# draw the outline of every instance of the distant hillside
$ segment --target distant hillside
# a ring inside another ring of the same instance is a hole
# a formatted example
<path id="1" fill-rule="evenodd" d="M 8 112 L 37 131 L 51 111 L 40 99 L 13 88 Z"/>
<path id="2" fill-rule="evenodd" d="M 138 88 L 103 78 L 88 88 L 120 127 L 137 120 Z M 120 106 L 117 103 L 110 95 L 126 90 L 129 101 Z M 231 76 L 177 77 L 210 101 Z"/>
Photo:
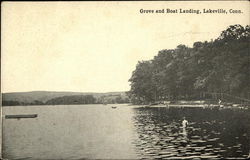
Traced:
<path id="1" fill-rule="evenodd" d="M 103 93 L 85 92 L 62 92 L 44 91 L 33 91 L 31 92 L 21 92 L 3 93 L 2 96 L 2 101 L 14 101 L 26 103 L 32 103 L 36 101 L 39 101 L 45 103 L 50 100 L 56 98 L 65 96 L 84 95 L 92 95 L 97 99 L 101 98 L 99 97 L 112 96 L 120 96 L 124 98 L 127 97 L 125 92 L 111 92 Z"/>
<path id="2" fill-rule="evenodd" d="M 46 102 L 47 105 L 64 105 L 81 104 L 93 104 L 97 103 L 96 98 L 92 95 L 75 95 L 71 96 L 67 96 L 59 97 L 51 99 Z"/>

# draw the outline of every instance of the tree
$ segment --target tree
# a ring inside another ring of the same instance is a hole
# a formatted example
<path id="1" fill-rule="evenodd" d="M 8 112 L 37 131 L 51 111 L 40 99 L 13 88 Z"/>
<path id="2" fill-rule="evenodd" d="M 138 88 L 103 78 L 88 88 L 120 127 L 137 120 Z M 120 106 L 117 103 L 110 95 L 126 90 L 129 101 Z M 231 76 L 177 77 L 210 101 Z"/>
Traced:
<path id="1" fill-rule="evenodd" d="M 138 103 L 147 103 L 163 99 L 189 99 L 198 98 L 199 93 L 204 92 L 208 92 L 227 93 L 248 98 L 249 98 L 250 88 L 249 84 L 250 67 L 249 52 L 250 48 L 249 44 L 250 40 L 250 26 L 243 27 L 240 25 L 232 25 L 222 32 L 218 38 L 209 42 L 194 42 L 192 49 L 184 45 L 179 45 L 173 50 L 166 49 L 159 51 L 157 56 L 155 56 L 153 60 L 147 61 L 143 61 L 138 63 L 129 80 L 131 84 L 131 88 L 128 94 L 132 101 Z"/>

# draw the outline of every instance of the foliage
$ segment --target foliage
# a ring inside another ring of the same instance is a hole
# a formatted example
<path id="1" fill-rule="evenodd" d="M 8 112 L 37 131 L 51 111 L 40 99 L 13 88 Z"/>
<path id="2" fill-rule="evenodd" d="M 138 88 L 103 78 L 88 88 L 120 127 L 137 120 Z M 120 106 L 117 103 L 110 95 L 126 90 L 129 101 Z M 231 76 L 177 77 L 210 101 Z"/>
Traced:
<path id="1" fill-rule="evenodd" d="M 10 101 L 3 100 L 2 103 L 3 106 L 13 106 L 28 105 L 44 105 L 44 103 L 40 101 L 36 100 L 32 102 L 27 102 L 13 101 L 10 100 Z"/>
<path id="2" fill-rule="evenodd" d="M 249 60 L 250 40 L 250 27 L 246 26 L 245 28 L 240 25 L 233 25 L 228 27 L 224 32 L 223 30 L 219 37 L 213 41 L 207 42 L 194 42 L 192 49 L 184 45 L 179 45 L 176 49 L 170 50 L 167 49 L 159 51 L 158 55 L 154 57 L 154 60 L 138 62 L 136 69 L 129 80 L 131 88 L 128 94 L 133 103 L 147 103 L 160 100 L 185 99 L 194 99 L 202 92 L 213 92 L 226 93 L 243 97 L 249 98 L 250 89 L 249 86 L 250 64 Z"/>
<path id="3" fill-rule="evenodd" d="M 74 96 L 66 96 L 54 98 L 50 100 L 47 101 L 46 104 L 51 105 L 60 105 L 64 104 L 62 105 L 68 104 L 66 105 L 75 104 L 93 104 L 97 101 L 96 100 L 92 95 L 76 95 Z"/>
<path id="4" fill-rule="evenodd" d="M 120 104 L 125 103 L 129 103 L 129 101 L 128 97 L 124 96 L 122 96 L 119 94 L 112 94 L 108 95 L 104 95 L 98 98 L 97 99 L 97 103 L 100 104 L 113 104 L 117 103 Z"/>
<path id="5" fill-rule="evenodd" d="M 112 104 L 116 103 L 120 104 L 125 103 L 129 103 L 129 100 L 127 96 L 120 94 L 107 94 L 109 95 L 104 95 L 99 97 L 95 97 L 92 95 L 80 95 L 62 96 L 58 97 L 49 99 L 48 101 L 44 102 L 36 100 L 35 100 L 31 102 L 25 102 L 17 100 L 16 101 L 8 100 L 3 100 L 2 105 L 5 106 L 14 106 L 33 105 L 62 105 L 81 104 Z"/>

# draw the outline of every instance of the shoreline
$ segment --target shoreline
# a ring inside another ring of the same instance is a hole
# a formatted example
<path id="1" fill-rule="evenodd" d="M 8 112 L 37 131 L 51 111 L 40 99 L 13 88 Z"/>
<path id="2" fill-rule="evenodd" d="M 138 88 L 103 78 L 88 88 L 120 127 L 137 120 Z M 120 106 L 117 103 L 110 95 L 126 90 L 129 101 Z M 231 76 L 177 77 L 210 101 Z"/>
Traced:
<path id="1" fill-rule="evenodd" d="M 209 109 L 249 109 L 249 107 L 247 106 L 243 106 L 238 104 L 234 106 L 219 105 L 215 104 L 158 104 L 156 105 L 145 105 L 142 107 L 147 108 L 156 108 L 161 107 L 172 108 L 170 107 L 177 108 L 201 108 L 206 109 L 204 108 Z"/>
<path id="2" fill-rule="evenodd" d="M 50 107 L 57 106 L 65 106 L 70 105 L 74 106 L 83 105 L 92 105 L 109 106 L 113 106 L 117 105 L 121 106 L 136 106 L 146 108 L 201 108 L 206 109 L 204 108 L 215 109 L 250 109 L 250 108 L 248 105 L 234 104 L 229 105 L 225 104 L 217 105 L 219 104 L 213 104 L 203 103 L 199 104 L 189 103 L 180 103 L 168 104 L 170 103 L 162 104 L 153 104 L 145 105 L 139 104 L 123 103 L 119 103 L 121 104 L 115 103 L 117 104 L 67 104 L 49 105 L 24 105 L 6 106 L 1 106 L 4 107 L 21 107 L 28 106 L 26 107 L 44 106 L 52 106 Z"/>

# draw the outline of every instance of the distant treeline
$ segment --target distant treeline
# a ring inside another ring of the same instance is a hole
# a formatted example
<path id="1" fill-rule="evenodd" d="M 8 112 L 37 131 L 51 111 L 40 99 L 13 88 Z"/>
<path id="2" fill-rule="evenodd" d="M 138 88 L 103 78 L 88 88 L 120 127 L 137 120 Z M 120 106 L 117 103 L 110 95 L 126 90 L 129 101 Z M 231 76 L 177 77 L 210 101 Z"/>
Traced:
<path id="1" fill-rule="evenodd" d="M 54 98 L 50 100 L 49 100 L 45 103 L 48 105 L 55 105 L 72 104 L 92 104 L 96 103 L 96 99 L 91 95 L 76 95 L 74 96 L 66 96 Z"/>
<path id="2" fill-rule="evenodd" d="M 201 93 L 207 92 L 220 93 L 224 93 L 250 99 L 250 87 L 249 83 L 250 67 L 250 29 L 249 25 L 245 27 L 238 25 L 232 25 L 222 32 L 218 38 L 214 40 L 202 42 L 195 42 L 191 48 L 184 45 L 180 45 L 175 49 L 166 49 L 159 51 L 157 56 L 153 59 L 148 61 L 139 61 L 129 80 L 131 84 L 131 88 L 128 94 L 133 103 L 147 103 L 159 100 L 197 99 Z"/>
<path id="3" fill-rule="evenodd" d="M 110 95 L 102 96 L 98 98 L 96 98 L 92 95 L 74 95 L 70 96 L 65 96 L 54 98 L 51 99 L 45 102 L 40 101 L 36 100 L 32 102 L 28 103 L 29 102 L 10 101 L 3 101 L 2 104 L 4 106 L 11 106 L 28 105 L 63 105 L 82 104 L 105 104 L 124 103 L 129 103 L 129 99 L 127 97 L 123 97 L 120 95 Z"/>

